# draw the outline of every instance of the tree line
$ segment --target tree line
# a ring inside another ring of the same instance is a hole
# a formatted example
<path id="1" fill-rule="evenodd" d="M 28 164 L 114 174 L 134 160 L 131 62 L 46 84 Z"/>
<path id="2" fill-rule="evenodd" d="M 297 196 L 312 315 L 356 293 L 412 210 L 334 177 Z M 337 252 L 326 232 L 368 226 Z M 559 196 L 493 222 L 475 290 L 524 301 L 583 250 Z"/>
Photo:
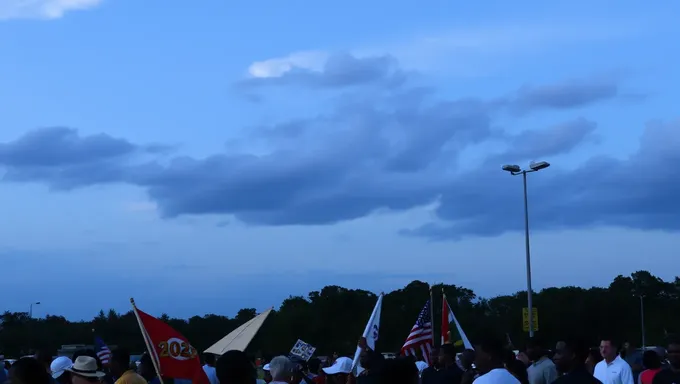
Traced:
<path id="1" fill-rule="evenodd" d="M 641 296 L 643 301 L 647 345 L 662 345 L 666 333 L 678 331 L 674 314 L 680 313 L 680 276 L 671 282 L 665 281 L 646 271 L 639 271 L 627 276 L 618 275 L 608 287 L 583 288 L 574 286 L 547 288 L 533 294 L 534 305 L 538 310 L 539 329 L 535 334 L 547 343 L 554 343 L 566 335 L 576 336 L 595 343 L 603 334 L 640 345 L 641 335 Z M 305 296 L 290 296 L 269 317 L 250 347 L 250 353 L 256 356 L 269 356 L 289 351 L 298 338 L 317 347 L 317 354 L 330 354 L 334 352 L 351 355 L 376 302 L 376 294 L 363 290 L 354 290 L 336 286 L 328 286 Z M 140 352 L 144 351 L 144 344 L 134 314 L 101 311 L 90 321 L 71 322 L 62 316 L 49 315 L 41 319 L 34 319 L 24 312 L 5 312 L 2 316 L 3 328 L 0 332 L 0 351 L 7 356 L 20 356 L 36 349 L 57 349 L 64 344 L 93 344 L 94 332 L 106 342 Z M 446 293 L 450 306 L 472 342 L 489 328 L 501 334 L 507 334 L 516 346 L 520 347 L 527 338 L 522 325 L 522 311 L 527 301 L 526 291 L 489 298 L 478 297 L 472 290 L 460 286 L 441 284 L 434 286 L 434 327 L 439 333 L 441 317 L 441 289 Z M 383 302 L 380 333 L 377 349 L 383 352 L 395 352 L 399 350 L 429 295 L 430 286 L 426 282 L 414 281 L 403 288 L 386 294 Z M 243 308 L 233 318 L 212 314 L 185 319 L 171 318 L 165 314 L 159 317 L 186 336 L 200 352 L 257 314 L 254 308 Z"/>

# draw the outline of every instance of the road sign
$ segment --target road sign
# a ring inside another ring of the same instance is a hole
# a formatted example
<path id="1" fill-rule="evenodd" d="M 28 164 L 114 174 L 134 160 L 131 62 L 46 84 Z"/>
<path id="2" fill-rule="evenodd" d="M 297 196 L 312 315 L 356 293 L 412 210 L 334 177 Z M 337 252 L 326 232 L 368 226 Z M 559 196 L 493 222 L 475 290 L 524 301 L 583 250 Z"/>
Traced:
<path id="1" fill-rule="evenodd" d="M 522 311 L 523 321 L 523 328 L 524 332 L 529 332 L 529 315 L 528 308 L 524 307 Z M 532 307 L 533 323 L 533 331 L 537 331 L 539 330 L 538 323 L 538 312 L 536 307 Z"/>

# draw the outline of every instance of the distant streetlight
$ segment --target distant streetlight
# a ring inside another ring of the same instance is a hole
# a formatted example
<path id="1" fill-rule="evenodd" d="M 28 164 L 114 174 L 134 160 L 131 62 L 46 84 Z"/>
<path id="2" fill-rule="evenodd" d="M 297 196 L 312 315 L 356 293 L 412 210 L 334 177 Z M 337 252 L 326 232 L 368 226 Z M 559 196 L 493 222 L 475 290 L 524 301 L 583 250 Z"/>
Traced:
<path id="1" fill-rule="evenodd" d="M 40 302 L 33 302 L 35 303 L 31 303 L 29 307 L 29 318 L 32 318 L 33 308 L 34 305 L 39 305 L 42 303 Z"/>
<path id="2" fill-rule="evenodd" d="M 641 294 L 639 295 L 640 303 L 641 327 L 641 337 L 643 351 L 645 349 L 646 345 L 645 324 L 644 319 L 645 321 L 644 304 L 644 295 Z"/>
<path id="3" fill-rule="evenodd" d="M 528 200 L 527 187 L 527 173 L 535 172 L 549 167 L 550 163 L 543 161 L 538 162 L 531 162 L 528 169 L 523 169 L 518 165 L 506 165 L 502 166 L 502 170 L 508 172 L 513 176 L 522 174 L 523 178 L 524 205 L 525 227 L 526 270 L 527 284 L 527 289 L 529 332 L 530 337 L 534 337 L 533 316 L 532 285 L 531 270 L 530 245 L 529 230 Z"/>

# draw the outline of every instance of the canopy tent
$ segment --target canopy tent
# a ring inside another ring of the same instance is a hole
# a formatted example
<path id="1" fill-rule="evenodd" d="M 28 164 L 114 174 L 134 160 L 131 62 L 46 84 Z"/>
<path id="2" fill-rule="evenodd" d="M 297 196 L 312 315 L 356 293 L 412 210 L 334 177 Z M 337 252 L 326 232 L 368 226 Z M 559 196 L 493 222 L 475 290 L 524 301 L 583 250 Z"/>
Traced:
<path id="1" fill-rule="evenodd" d="M 205 350 L 205 353 L 215 354 L 216 355 L 222 355 L 230 350 L 235 350 L 244 351 L 257 333 L 267 317 L 271 313 L 272 309 L 268 309 L 242 325 Z"/>

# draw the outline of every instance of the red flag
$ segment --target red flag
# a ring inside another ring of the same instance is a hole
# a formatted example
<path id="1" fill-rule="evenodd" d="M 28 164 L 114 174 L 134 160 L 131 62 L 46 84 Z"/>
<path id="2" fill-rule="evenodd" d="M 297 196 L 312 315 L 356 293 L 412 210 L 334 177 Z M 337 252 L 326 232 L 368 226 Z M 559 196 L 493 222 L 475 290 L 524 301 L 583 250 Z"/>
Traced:
<path id="1" fill-rule="evenodd" d="M 445 294 L 443 294 L 442 305 L 442 310 L 441 333 L 441 343 L 442 345 L 450 342 L 450 337 L 449 328 L 450 324 L 449 315 L 450 309 L 449 309 Z"/>
<path id="2" fill-rule="evenodd" d="M 164 322 L 149 315 L 135 307 L 134 309 L 139 319 L 142 332 L 148 344 L 153 350 L 149 351 L 154 359 L 161 374 L 164 377 L 180 379 L 191 379 L 194 384 L 210 384 L 210 383 L 201 365 L 197 350 L 190 344 L 186 338 L 174 329 Z"/>

